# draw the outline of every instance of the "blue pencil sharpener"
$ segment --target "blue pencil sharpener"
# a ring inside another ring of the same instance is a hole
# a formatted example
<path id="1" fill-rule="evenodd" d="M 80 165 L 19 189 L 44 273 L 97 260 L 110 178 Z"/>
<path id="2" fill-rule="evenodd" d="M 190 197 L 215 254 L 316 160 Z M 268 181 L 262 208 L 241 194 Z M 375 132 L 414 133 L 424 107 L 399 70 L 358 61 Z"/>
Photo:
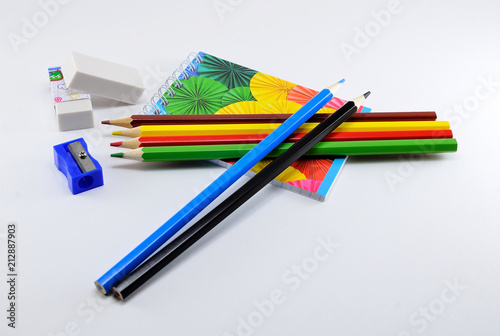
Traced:
<path id="1" fill-rule="evenodd" d="M 56 166 L 67 178 L 69 188 L 73 194 L 77 194 L 103 185 L 103 177 L 102 168 L 98 162 L 89 154 L 87 145 L 83 138 L 79 138 L 71 141 L 60 144 L 54 146 L 54 161 Z"/>

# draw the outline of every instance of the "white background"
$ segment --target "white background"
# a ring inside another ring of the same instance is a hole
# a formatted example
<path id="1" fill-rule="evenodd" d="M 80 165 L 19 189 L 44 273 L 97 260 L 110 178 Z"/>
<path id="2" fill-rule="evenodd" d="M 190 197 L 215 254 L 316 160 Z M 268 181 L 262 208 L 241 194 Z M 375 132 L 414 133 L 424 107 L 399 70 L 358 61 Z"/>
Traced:
<path id="1" fill-rule="evenodd" d="M 500 331 L 500 216 L 498 210 L 500 195 L 498 136 L 500 103 L 500 2 L 493 0 L 456 1 L 402 0 L 384 27 L 377 23 L 373 13 L 388 9 L 390 1 L 236 1 L 74 1 L 51 8 L 54 15 L 44 22 L 43 7 L 36 1 L 3 1 L 0 11 L 1 37 L 0 199 L 1 269 L 6 279 L 5 233 L 9 222 L 18 223 L 18 257 L 19 273 L 17 330 L 6 327 L 7 288 L 5 279 L 0 284 L 1 335 L 260 335 L 498 335 Z M 422 160 L 397 157 L 350 159 L 324 204 L 270 185 L 124 303 L 98 293 L 93 282 L 225 170 L 207 163 L 140 163 L 110 158 L 113 127 L 99 125 L 100 120 L 126 116 L 138 111 L 160 84 L 190 52 L 200 50 L 317 90 L 344 77 L 348 80 L 338 95 L 346 99 L 371 89 L 372 95 L 366 103 L 376 111 L 437 111 L 439 120 L 449 120 L 460 147 L 457 153 L 428 156 Z M 58 132 L 51 100 L 47 67 L 60 65 L 70 50 L 140 68 L 148 90 L 137 107 L 93 98 L 96 129 Z M 73 197 L 63 176 L 54 166 L 51 146 L 83 136 L 104 170 L 105 186 Z M 310 262 L 319 239 L 329 239 L 339 246 L 296 287 L 281 278 L 296 265 Z M 282 293 L 283 300 L 267 317 L 259 313 L 253 302 L 268 300 L 274 290 Z M 40 25 L 31 35 L 21 35 L 26 20 Z M 358 49 L 347 58 L 340 47 L 348 44 Z M 363 46 L 355 37 L 367 29 L 370 36 Z M 8 39 L 15 34 L 25 40 L 15 47 Z M 230 10 L 218 13 L 213 4 L 229 4 Z M 242 327 L 242 321 L 250 319 L 255 327 Z M 400 177 L 391 184 L 387 176 Z"/>

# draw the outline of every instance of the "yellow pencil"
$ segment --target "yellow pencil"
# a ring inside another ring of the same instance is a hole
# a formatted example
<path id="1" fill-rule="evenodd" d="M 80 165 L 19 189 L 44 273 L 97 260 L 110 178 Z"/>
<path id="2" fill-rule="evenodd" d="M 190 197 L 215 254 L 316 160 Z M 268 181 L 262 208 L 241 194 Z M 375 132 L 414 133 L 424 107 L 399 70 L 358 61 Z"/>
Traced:
<path id="1" fill-rule="evenodd" d="M 112 135 L 121 135 L 131 137 L 170 136 L 214 135 L 243 134 L 269 134 L 282 124 L 279 123 L 270 123 L 266 124 L 223 124 L 201 125 L 147 125 L 113 132 Z M 431 130 L 446 130 L 451 128 L 448 121 L 396 121 L 394 122 L 345 122 L 333 132 L 369 132 L 392 131 Z M 319 124 L 317 123 L 305 123 L 294 133 L 307 133 Z"/>

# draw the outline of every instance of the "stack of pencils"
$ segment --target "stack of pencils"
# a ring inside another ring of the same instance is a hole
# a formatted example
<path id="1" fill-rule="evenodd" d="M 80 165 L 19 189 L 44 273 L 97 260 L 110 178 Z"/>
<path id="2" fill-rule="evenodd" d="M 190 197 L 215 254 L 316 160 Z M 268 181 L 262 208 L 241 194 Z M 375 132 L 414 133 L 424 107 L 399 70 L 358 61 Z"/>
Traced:
<path id="1" fill-rule="evenodd" d="M 102 121 L 102 123 L 127 128 L 112 133 L 133 138 L 111 143 L 112 146 L 128 148 L 133 150 L 113 154 L 110 156 L 145 161 L 207 160 L 228 159 L 237 159 L 246 154 L 290 116 L 289 114 L 243 114 L 239 115 L 136 115 L 126 118 Z M 306 156 L 363 155 L 378 155 L 453 152 L 458 148 L 448 121 L 436 121 L 437 117 L 435 112 L 373 112 L 371 113 L 356 113 L 309 151 Z M 277 157 L 330 115 L 321 113 L 314 115 L 271 153 L 267 157 Z"/>

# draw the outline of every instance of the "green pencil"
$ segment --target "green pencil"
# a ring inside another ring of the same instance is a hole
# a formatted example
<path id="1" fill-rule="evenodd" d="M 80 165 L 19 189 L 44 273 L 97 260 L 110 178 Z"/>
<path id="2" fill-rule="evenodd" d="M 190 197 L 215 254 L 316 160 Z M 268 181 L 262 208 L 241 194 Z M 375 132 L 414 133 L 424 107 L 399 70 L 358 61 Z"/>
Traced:
<path id="1" fill-rule="evenodd" d="M 450 139 L 446 138 L 444 139 L 422 139 L 398 140 L 354 141 L 328 142 L 322 142 L 313 147 L 306 155 L 312 156 L 351 155 L 379 155 L 402 154 L 455 152 L 457 149 L 457 142 L 455 138 Z M 156 161 L 212 160 L 221 159 L 233 159 L 241 157 L 251 150 L 257 144 L 229 144 L 227 145 L 210 145 L 143 147 L 126 152 L 110 154 L 113 157 L 118 157 L 147 162 Z M 266 157 L 277 157 L 293 145 L 293 143 L 282 143 Z"/>

